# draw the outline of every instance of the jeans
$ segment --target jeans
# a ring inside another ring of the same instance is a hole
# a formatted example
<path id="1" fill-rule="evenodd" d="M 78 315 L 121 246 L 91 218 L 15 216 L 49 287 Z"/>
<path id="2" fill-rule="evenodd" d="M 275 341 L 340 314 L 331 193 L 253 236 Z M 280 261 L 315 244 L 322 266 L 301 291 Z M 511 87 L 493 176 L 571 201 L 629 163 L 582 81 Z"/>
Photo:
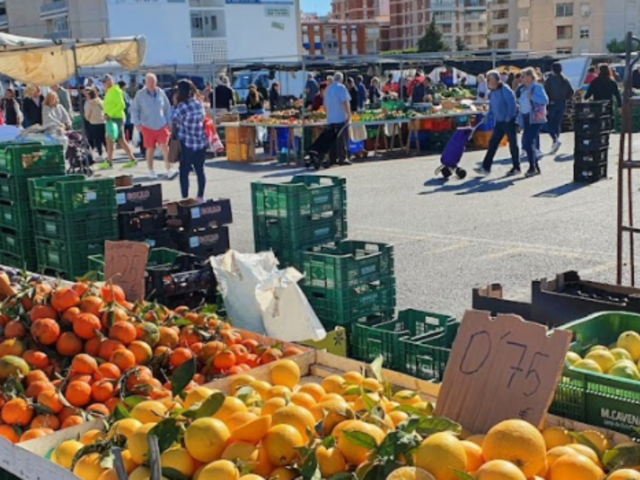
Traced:
<path id="1" fill-rule="evenodd" d="M 530 123 L 528 116 L 525 116 L 524 121 L 525 122 L 522 139 L 522 149 L 526 152 L 531 169 L 535 169 L 538 168 L 538 162 L 535 150 L 535 146 L 536 138 L 539 137 L 539 133 L 542 125 Z"/>
<path id="2" fill-rule="evenodd" d="M 493 133 L 489 142 L 488 149 L 483 162 L 483 167 L 485 170 L 490 171 L 496 153 L 504 136 L 507 135 L 512 160 L 513 168 L 518 169 L 520 168 L 519 154 L 517 139 L 517 127 L 514 121 L 510 122 L 495 122 Z"/>
<path id="3" fill-rule="evenodd" d="M 342 163 L 349 158 L 348 150 L 349 128 L 344 128 L 345 123 L 341 123 L 339 124 L 332 124 L 331 126 L 334 130 L 337 136 L 332 147 L 329 151 L 329 158 L 331 166 L 337 163 Z"/>
<path id="4" fill-rule="evenodd" d="M 548 105 L 548 118 L 547 122 L 549 133 L 553 141 L 556 142 L 559 138 L 561 133 L 561 129 L 562 123 L 566 109 L 566 102 L 559 102 Z"/>
<path id="5" fill-rule="evenodd" d="M 103 147 L 107 148 L 106 147 L 106 131 L 105 124 L 92 124 L 87 121 L 86 126 L 87 139 L 92 149 L 96 150 L 99 156 L 102 156 L 103 152 Z"/>
<path id="6" fill-rule="evenodd" d="M 184 199 L 188 198 L 189 186 L 189 175 L 192 168 L 194 169 L 197 177 L 198 185 L 198 190 L 197 197 L 203 198 L 206 182 L 204 167 L 206 148 L 195 150 L 188 147 L 181 141 L 181 156 L 179 168 L 180 183 L 182 198 Z"/>

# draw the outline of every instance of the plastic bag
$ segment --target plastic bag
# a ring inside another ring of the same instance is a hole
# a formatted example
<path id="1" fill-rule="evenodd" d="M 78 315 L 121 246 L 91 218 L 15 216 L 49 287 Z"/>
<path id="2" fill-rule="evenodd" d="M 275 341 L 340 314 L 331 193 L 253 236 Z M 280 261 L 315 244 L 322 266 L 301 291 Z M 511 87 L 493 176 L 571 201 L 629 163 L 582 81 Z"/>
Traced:
<path id="1" fill-rule="evenodd" d="M 134 128 L 133 131 L 132 140 L 132 144 L 135 148 L 136 147 L 140 146 L 141 142 L 141 136 L 140 132 L 138 128 Z"/>
<path id="2" fill-rule="evenodd" d="M 267 334 L 263 322 L 261 309 L 256 299 L 256 288 L 263 282 L 269 279 L 271 275 L 277 271 L 277 260 L 272 252 L 266 252 L 255 254 L 242 254 L 232 250 L 223 255 L 211 258 L 210 260 L 220 288 L 229 317 L 237 328 L 245 329 L 260 334 Z"/>
<path id="3" fill-rule="evenodd" d="M 211 150 L 216 153 L 222 152 L 224 149 L 224 145 L 223 145 L 219 136 L 217 133 L 215 126 L 211 118 L 206 117 L 204 121 L 205 133 Z"/>
<path id="4" fill-rule="evenodd" d="M 350 140 L 354 142 L 358 142 L 363 141 L 367 139 L 367 133 L 365 125 L 351 125 L 349 128 Z"/>
<path id="5" fill-rule="evenodd" d="M 114 122 L 110 120 L 106 120 L 106 136 L 115 142 L 118 139 L 119 135 L 119 130 L 118 125 Z"/>
<path id="6" fill-rule="evenodd" d="M 326 332 L 301 289 L 297 283 L 304 276 L 293 267 L 275 272 L 257 287 L 256 298 L 262 312 L 262 319 L 267 335 L 287 342 L 320 341 L 326 337 Z"/>

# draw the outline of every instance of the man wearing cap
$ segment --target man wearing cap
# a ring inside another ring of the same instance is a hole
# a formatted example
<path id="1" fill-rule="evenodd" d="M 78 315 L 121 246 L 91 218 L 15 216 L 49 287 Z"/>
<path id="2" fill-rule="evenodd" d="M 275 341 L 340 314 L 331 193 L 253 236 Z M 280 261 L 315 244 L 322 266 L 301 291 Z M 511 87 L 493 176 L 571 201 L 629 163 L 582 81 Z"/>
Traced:
<path id="1" fill-rule="evenodd" d="M 102 80 L 106 94 L 104 98 L 103 107 L 104 114 L 107 121 L 115 125 L 115 135 L 113 138 L 108 125 L 107 128 L 107 160 L 98 166 L 102 169 L 112 168 L 113 160 L 114 144 L 117 142 L 120 147 L 124 150 L 130 161 L 122 167 L 125 168 L 130 168 L 136 165 L 136 161 L 126 140 L 124 134 L 124 129 L 126 102 L 125 104 L 124 94 L 119 85 L 115 84 L 111 75 L 106 75 Z"/>
<path id="2" fill-rule="evenodd" d="M 157 77 L 152 73 L 148 73 L 145 77 L 145 87 L 136 94 L 131 111 L 133 124 L 139 129 L 143 139 L 143 145 L 146 150 L 146 158 L 149 172 L 148 177 L 152 179 L 157 178 L 154 168 L 154 154 L 156 146 L 160 149 L 164 160 L 167 178 L 172 179 L 179 175 L 177 171 L 170 167 L 168 151 L 168 144 L 170 133 L 170 123 L 171 107 L 169 99 L 162 89 L 157 88 Z"/>

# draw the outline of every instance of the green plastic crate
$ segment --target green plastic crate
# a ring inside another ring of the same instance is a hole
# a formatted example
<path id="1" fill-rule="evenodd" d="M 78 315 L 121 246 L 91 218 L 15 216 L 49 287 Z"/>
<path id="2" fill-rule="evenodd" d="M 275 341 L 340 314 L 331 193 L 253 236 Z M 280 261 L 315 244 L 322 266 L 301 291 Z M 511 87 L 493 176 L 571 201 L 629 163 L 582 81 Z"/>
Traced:
<path id="1" fill-rule="evenodd" d="M 5 266 L 23 270 L 23 269 L 31 272 L 35 272 L 37 268 L 37 261 L 35 251 L 33 251 L 26 257 L 23 255 L 1 250 L 0 251 L 0 265 L 5 265 Z"/>
<path id="2" fill-rule="evenodd" d="M 63 214 L 48 212 L 34 211 L 33 216 L 33 225 L 35 234 L 37 237 L 61 240 L 70 242 L 81 241 L 85 241 L 104 238 L 106 235 L 110 237 L 117 237 L 119 233 L 117 217 L 115 214 L 111 214 L 107 209 L 102 211 L 92 212 L 77 214 Z"/>
<path id="3" fill-rule="evenodd" d="M 147 267 L 150 267 L 169 264 L 173 264 L 177 258 L 185 254 L 179 251 L 165 248 L 156 248 L 154 249 L 150 249 L 147 263 Z M 104 278 L 103 271 L 104 273 L 104 255 L 91 255 L 88 259 L 88 265 L 89 271 L 93 271 L 97 272 L 100 279 Z"/>
<path id="4" fill-rule="evenodd" d="M 9 176 L 0 174 L 0 201 L 7 202 L 14 202 L 26 205 L 30 204 L 29 203 L 28 183 L 27 178 Z"/>
<path id="5" fill-rule="evenodd" d="M 252 190 L 253 210 L 254 216 L 279 219 L 290 226 L 298 226 L 302 220 L 329 213 L 340 212 L 346 209 L 346 179 L 339 177 L 316 175 L 301 175 L 293 177 L 289 183 L 271 183 L 253 182 L 251 186 Z"/>
<path id="6" fill-rule="evenodd" d="M 445 332 L 431 333 L 413 338 L 404 337 L 400 339 L 399 343 L 400 347 L 400 355 L 405 361 L 403 372 L 420 379 L 438 382 L 442 381 L 450 355 L 452 346 L 458 331 L 459 323 L 456 322 L 449 325 Z"/>
<path id="7" fill-rule="evenodd" d="M 341 289 L 360 286 L 394 276 L 394 266 L 393 245 L 386 243 L 381 243 L 346 240 L 332 245 L 324 245 L 310 249 L 304 252 L 302 258 L 302 271 L 306 274 L 301 284 L 310 286 L 334 289 Z"/>
<path id="8" fill-rule="evenodd" d="M 29 187 L 30 203 L 33 209 L 61 213 L 75 213 L 102 210 L 109 211 L 115 214 L 117 210 L 116 200 L 115 181 L 111 178 L 101 178 L 89 179 L 81 175 L 60 176 L 29 179 Z"/>
<path id="9" fill-rule="evenodd" d="M 550 413 L 577 421 L 627 434 L 634 433 L 640 424 L 640 381 L 613 377 L 603 374 L 565 368 L 555 394 Z M 601 312 L 562 326 L 559 330 L 569 330 L 575 335 L 570 350 L 584 356 L 592 346 L 599 345 L 609 346 L 615 344 L 620 334 L 630 330 L 640 333 L 640 315 L 620 312 Z"/>
<path id="10" fill-rule="evenodd" d="M 31 214 L 28 203 L 8 202 L 0 201 L 0 227 L 4 227 L 23 232 L 31 231 L 32 227 Z"/>
<path id="11" fill-rule="evenodd" d="M 381 354 L 384 359 L 384 364 L 386 368 L 392 369 L 404 373 L 406 363 L 402 351 L 400 340 L 405 337 L 414 338 L 423 336 L 427 334 L 442 334 L 458 322 L 455 318 L 447 315 L 410 309 L 401 311 L 396 319 L 373 325 L 358 323 L 353 326 L 351 338 L 352 350 L 355 359 L 367 362 L 371 362 Z"/>
<path id="12" fill-rule="evenodd" d="M 64 154 L 62 145 L 44 145 L 32 143 L 14 143 L 9 142 L 0 144 L 0 173 L 8 174 L 14 176 L 28 176 L 59 175 L 64 174 Z"/>
<path id="13" fill-rule="evenodd" d="M 331 321 L 340 326 L 351 325 L 359 320 L 377 316 L 382 320 L 390 319 L 395 311 L 396 301 L 396 290 L 395 279 L 391 278 L 379 284 L 344 290 L 334 290 L 303 286 L 302 289 L 315 312 L 321 321 Z"/>
<path id="14" fill-rule="evenodd" d="M 12 256 L 22 259 L 22 262 L 30 266 L 35 266 L 35 259 L 34 242 L 32 234 L 29 232 L 22 232 L 6 228 L 0 228 L 0 251 L 4 252 Z"/>
<path id="15" fill-rule="evenodd" d="M 36 238 L 35 242 L 38 265 L 38 271 L 47 273 L 67 279 L 71 279 L 85 275 L 89 271 L 88 264 L 88 257 L 92 255 L 102 254 L 104 251 L 104 242 L 107 240 L 117 240 L 117 236 L 109 237 L 87 241 L 78 241 L 71 243 L 65 241 L 42 238 Z"/>

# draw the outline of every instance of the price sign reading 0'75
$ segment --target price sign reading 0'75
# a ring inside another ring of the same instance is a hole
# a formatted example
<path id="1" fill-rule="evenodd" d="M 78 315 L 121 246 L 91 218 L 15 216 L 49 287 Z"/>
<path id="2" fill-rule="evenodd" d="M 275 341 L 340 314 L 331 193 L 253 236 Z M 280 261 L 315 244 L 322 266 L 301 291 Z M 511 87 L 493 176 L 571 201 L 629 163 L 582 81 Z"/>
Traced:
<path id="1" fill-rule="evenodd" d="M 512 315 L 501 315 L 495 318 L 490 317 L 489 313 L 471 310 L 465 313 L 461 326 L 453 346 L 436 406 L 436 414 L 455 420 L 468 430 L 475 433 L 485 433 L 495 424 L 510 418 L 520 418 L 538 426 L 542 426 L 562 371 L 565 356 L 571 340 L 571 333 L 567 331 L 556 331 L 550 334 L 545 326 L 525 321 L 520 317 Z"/>

